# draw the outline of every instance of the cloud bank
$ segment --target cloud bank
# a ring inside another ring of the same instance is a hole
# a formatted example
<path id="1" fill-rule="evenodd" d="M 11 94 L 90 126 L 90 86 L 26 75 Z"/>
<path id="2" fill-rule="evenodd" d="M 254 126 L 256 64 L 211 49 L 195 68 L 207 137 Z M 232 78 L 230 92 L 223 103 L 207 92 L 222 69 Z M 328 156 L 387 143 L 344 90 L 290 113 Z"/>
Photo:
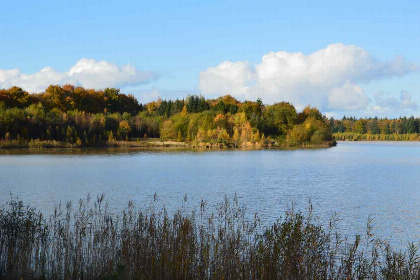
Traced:
<path id="1" fill-rule="evenodd" d="M 332 88 L 328 97 L 328 103 L 330 108 L 339 110 L 348 111 L 353 111 L 358 110 L 365 109 L 370 101 L 369 97 L 366 97 L 362 88 L 358 85 L 352 83 L 347 80 L 341 88 Z"/>
<path id="2" fill-rule="evenodd" d="M 403 111 L 404 110 L 409 110 L 416 111 L 419 107 L 418 103 L 412 99 L 412 95 L 405 91 L 401 91 L 399 98 L 391 96 L 387 96 L 384 92 L 378 92 L 374 94 L 375 101 L 377 105 L 373 107 L 377 112 L 383 113 L 392 111 L 397 110 Z"/>
<path id="3" fill-rule="evenodd" d="M 57 84 L 62 85 L 67 83 L 87 88 L 102 89 L 108 87 L 116 87 L 133 86 L 146 83 L 157 78 L 157 74 L 152 72 L 144 71 L 138 71 L 133 65 L 125 65 L 120 67 L 112 63 L 105 61 L 96 61 L 92 59 L 82 58 L 73 66 L 68 71 L 62 72 L 47 66 L 35 74 L 24 74 L 18 69 L 0 70 L 0 88 L 8 88 L 12 86 L 18 86 L 31 93 L 40 92 L 44 90 L 51 84 Z"/>
<path id="4" fill-rule="evenodd" d="M 210 67 L 200 73 L 200 88 L 203 94 L 211 95 L 224 94 L 231 94 L 240 98 L 253 99 L 262 98 L 264 102 L 269 103 L 284 101 L 291 102 L 300 108 L 308 104 L 319 107 L 323 110 L 337 110 L 344 111 L 365 109 L 370 101 L 359 84 L 381 79 L 400 77 L 418 70 L 418 65 L 407 61 L 402 57 L 397 57 L 393 60 L 386 62 L 378 60 L 362 48 L 352 45 L 332 44 L 311 54 L 295 53 L 283 51 L 277 52 L 271 52 L 263 56 L 260 64 L 252 65 L 246 61 L 233 62 L 225 61 L 214 67 Z"/>

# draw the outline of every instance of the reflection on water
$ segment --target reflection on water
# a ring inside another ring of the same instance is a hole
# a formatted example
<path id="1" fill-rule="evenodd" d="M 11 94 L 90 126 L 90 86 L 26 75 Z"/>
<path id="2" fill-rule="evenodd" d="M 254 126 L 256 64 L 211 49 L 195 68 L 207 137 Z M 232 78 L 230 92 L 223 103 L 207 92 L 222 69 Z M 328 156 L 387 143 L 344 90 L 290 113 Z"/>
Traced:
<path id="1" fill-rule="evenodd" d="M 211 208 L 222 201 L 225 195 L 232 197 L 235 193 L 246 206 L 249 213 L 259 212 L 264 222 L 269 222 L 283 214 L 288 205 L 304 211 L 310 198 L 317 214 L 325 221 L 335 212 L 339 212 L 341 218 L 340 227 L 347 233 L 364 232 L 368 215 L 374 214 L 377 235 L 388 238 L 396 245 L 420 239 L 420 143 L 410 142 L 339 142 L 338 146 L 330 149 L 305 150 L 209 151 L 118 149 L 53 150 L 35 151 L 0 151 L 0 203 L 8 201 L 10 192 L 40 209 L 51 211 L 57 202 L 71 200 L 75 202 L 89 194 L 93 196 L 104 193 L 113 209 L 122 209 L 130 199 L 140 205 L 150 201 L 154 193 L 159 194 L 159 203 L 173 209 L 181 205 L 184 195 L 188 196 L 187 208 L 197 207 L 201 199 L 207 200 Z"/>

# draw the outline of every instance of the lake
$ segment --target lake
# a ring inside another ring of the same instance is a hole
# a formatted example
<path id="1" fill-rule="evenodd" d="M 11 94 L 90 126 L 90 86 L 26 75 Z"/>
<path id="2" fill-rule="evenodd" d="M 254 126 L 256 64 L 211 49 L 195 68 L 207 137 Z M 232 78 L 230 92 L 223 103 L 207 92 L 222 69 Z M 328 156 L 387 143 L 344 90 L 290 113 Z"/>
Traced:
<path id="1" fill-rule="evenodd" d="M 404 246 L 410 241 L 418 242 L 420 236 L 420 142 L 339 142 L 337 147 L 325 149 L 287 150 L 273 150 L 161 151 L 101 149 L 55 151 L 0 151 L 0 203 L 3 204 L 10 199 L 10 193 L 44 211 L 51 211 L 57 203 L 71 200 L 75 202 L 91 193 L 93 197 L 104 192 L 112 210 L 122 209 L 130 199 L 138 205 L 144 205 L 150 203 L 154 194 L 158 193 L 158 203 L 174 210 L 183 204 L 188 210 L 197 208 L 203 198 L 211 208 L 222 202 L 225 196 L 231 198 L 236 194 L 249 213 L 258 212 L 264 223 L 272 222 L 293 204 L 294 208 L 305 212 L 311 199 L 315 214 L 325 223 L 332 214 L 338 212 L 340 217 L 339 228 L 346 234 L 364 233 L 369 215 L 374 216 L 375 236 L 388 239 L 395 247 Z M 182 201 L 187 194 L 188 202 Z"/>

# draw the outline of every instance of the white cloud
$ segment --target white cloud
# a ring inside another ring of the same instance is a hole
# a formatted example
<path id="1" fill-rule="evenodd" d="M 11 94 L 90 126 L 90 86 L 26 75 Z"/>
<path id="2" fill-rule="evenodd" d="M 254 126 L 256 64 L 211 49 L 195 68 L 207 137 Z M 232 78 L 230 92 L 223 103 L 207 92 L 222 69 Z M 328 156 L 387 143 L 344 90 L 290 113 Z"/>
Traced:
<path id="1" fill-rule="evenodd" d="M 157 99 L 161 98 L 161 92 L 158 88 L 154 88 L 152 89 L 136 89 L 129 91 L 142 103 L 147 103 L 149 102 L 159 100 Z"/>
<path id="2" fill-rule="evenodd" d="M 301 53 L 292 53 L 284 51 L 276 52 L 271 52 L 263 56 L 262 61 L 253 67 L 246 61 L 235 62 L 225 61 L 215 67 L 211 67 L 200 73 L 200 88 L 204 94 L 222 94 L 227 93 L 240 97 L 251 99 L 262 98 L 264 102 L 271 103 L 282 101 L 288 101 L 293 103 L 299 108 L 309 104 L 325 110 L 338 105 L 336 98 L 339 94 L 337 88 L 344 87 L 344 90 L 350 90 L 350 86 L 345 84 L 347 80 L 353 87 L 352 98 L 347 98 L 348 104 L 344 104 L 344 101 L 340 101 L 339 107 L 348 109 L 355 106 L 359 108 L 363 105 L 367 105 L 365 95 L 354 84 L 371 82 L 371 80 L 402 76 L 419 69 L 417 64 L 410 63 L 399 57 L 389 62 L 383 62 L 375 58 L 362 48 L 353 45 L 333 44 L 308 55 Z M 354 98 L 361 98 L 361 101 L 355 101 Z M 331 98 L 332 104 L 330 100 L 330 94 L 334 94 Z"/>
<path id="3" fill-rule="evenodd" d="M 130 86 L 145 83 L 157 77 L 153 72 L 143 72 L 137 71 L 135 67 L 131 65 L 125 65 L 119 68 L 117 65 L 104 61 L 97 62 L 92 59 L 80 59 L 74 66 L 70 68 L 69 77 L 78 80 L 82 86 L 89 88 L 102 88 L 110 86 L 116 87 L 123 86 Z"/>
<path id="4" fill-rule="evenodd" d="M 21 87 L 29 92 L 40 92 L 42 91 L 51 84 L 63 84 L 67 81 L 65 73 L 60 72 L 50 67 L 45 67 L 38 72 L 33 74 L 22 74 L 18 69 L 14 69 L 18 74 L 12 77 L 10 77 L 4 81 L 0 83 L 0 88 L 8 88 L 12 86 L 17 86 Z M 78 84 L 76 80 L 74 84 Z"/>
<path id="5" fill-rule="evenodd" d="M 347 80 L 343 86 L 339 88 L 333 88 L 330 93 L 328 100 L 329 108 L 334 109 L 345 111 L 353 111 L 363 109 L 365 109 L 370 101 L 368 97 L 366 97 L 361 87 L 352 83 Z"/>
<path id="6" fill-rule="evenodd" d="M 102 89 L 108 87 L 121 87 L 146 83 L 158 77 L 154 72 L 138 71 L 134 66 L 126 65 L 119 67 L 112 63 L 105 61 L 96 61 L 92 59 L 86 59 L 81 59 L 67 71 L 63 72 L 57 70 L 50 67 L 46 67 L 34 74 L 22 74 L 19 69 L 3 70 L 0 69 L 0 88 L 8 88 L 12 86 L 18 86 L 32 93 L 37 92 L 41 92 L 47 88 L 50 84 L 68 84 L 79 85 L 87 88 Z"/>
<path id="7" fill-rule="evenodd" d="M 200 87 L 204 92 L 209 93 L 224 93 L 228 94 L 232 92 L 233 94 L 240 95 L 245 94 L 249 89 L 248 82 L 254 79 L 252 70 L 250 64 L 246 61 L 234 62 L 226 61 L 221 63 L 215 67 L 210 67 L 204 72 L 200 72 Z"/>
<path id="8" fill-rule="evenodd" d="M 399 98 L 386 96 L 386 94 L 382 92 L 378 92 L 374 94 L 374 97 L 377 105 L 373 108 L 380 112 L 392 110 L 400 110 L 398 111 L 407 110 L 417 110 L 419 107 L 418 103 L 414 100 L 412 99 L 412 95 L 406 91 L 402 91 L 400 94 Z"/>
<path id="9" fill-rule="evenodd" d="M 0 69 L 0 83 L 1 83 L 8 80 L 19 76 L 20 75 L 20 71 L 17 69 L 4 70 Z"/>
<path id="10" fill-rule="evenodd" d="M 200 94 L 200 92 L 195 89 L 161 89 L 157 88 L 147 89 L 143 89 L 127 88 L 126 90 L 134 95 L 141 103 L 145 103 L 158 100 L 159 97 L 163 100 L 167 100 L 184 99 L 189 95 Z"/>

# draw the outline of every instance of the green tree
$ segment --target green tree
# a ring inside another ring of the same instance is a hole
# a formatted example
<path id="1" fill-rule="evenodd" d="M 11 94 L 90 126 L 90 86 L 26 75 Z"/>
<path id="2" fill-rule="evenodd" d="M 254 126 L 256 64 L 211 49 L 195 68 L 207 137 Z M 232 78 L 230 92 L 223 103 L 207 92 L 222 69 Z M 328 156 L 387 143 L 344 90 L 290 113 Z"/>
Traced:
<path id="1" fill-rule="evenodd" d="M 281 102 L 267 107 L 264 113 L 264 117 L 265 125 L 263 130 L 265 134 L 270 135 L 286 135 L 292 127 L 296 124 L 297 120 L 297 113 L 293 105 L 289 103 L 285 102 Z"/>
<path id="2" fill-rule="evenodd" d="M 354 127 L 354 132 L 361 134 L 363 134 L 367 132 L 367 121 L 365 119 L 361 119 L 357 121 L 356 120 Z"/>

